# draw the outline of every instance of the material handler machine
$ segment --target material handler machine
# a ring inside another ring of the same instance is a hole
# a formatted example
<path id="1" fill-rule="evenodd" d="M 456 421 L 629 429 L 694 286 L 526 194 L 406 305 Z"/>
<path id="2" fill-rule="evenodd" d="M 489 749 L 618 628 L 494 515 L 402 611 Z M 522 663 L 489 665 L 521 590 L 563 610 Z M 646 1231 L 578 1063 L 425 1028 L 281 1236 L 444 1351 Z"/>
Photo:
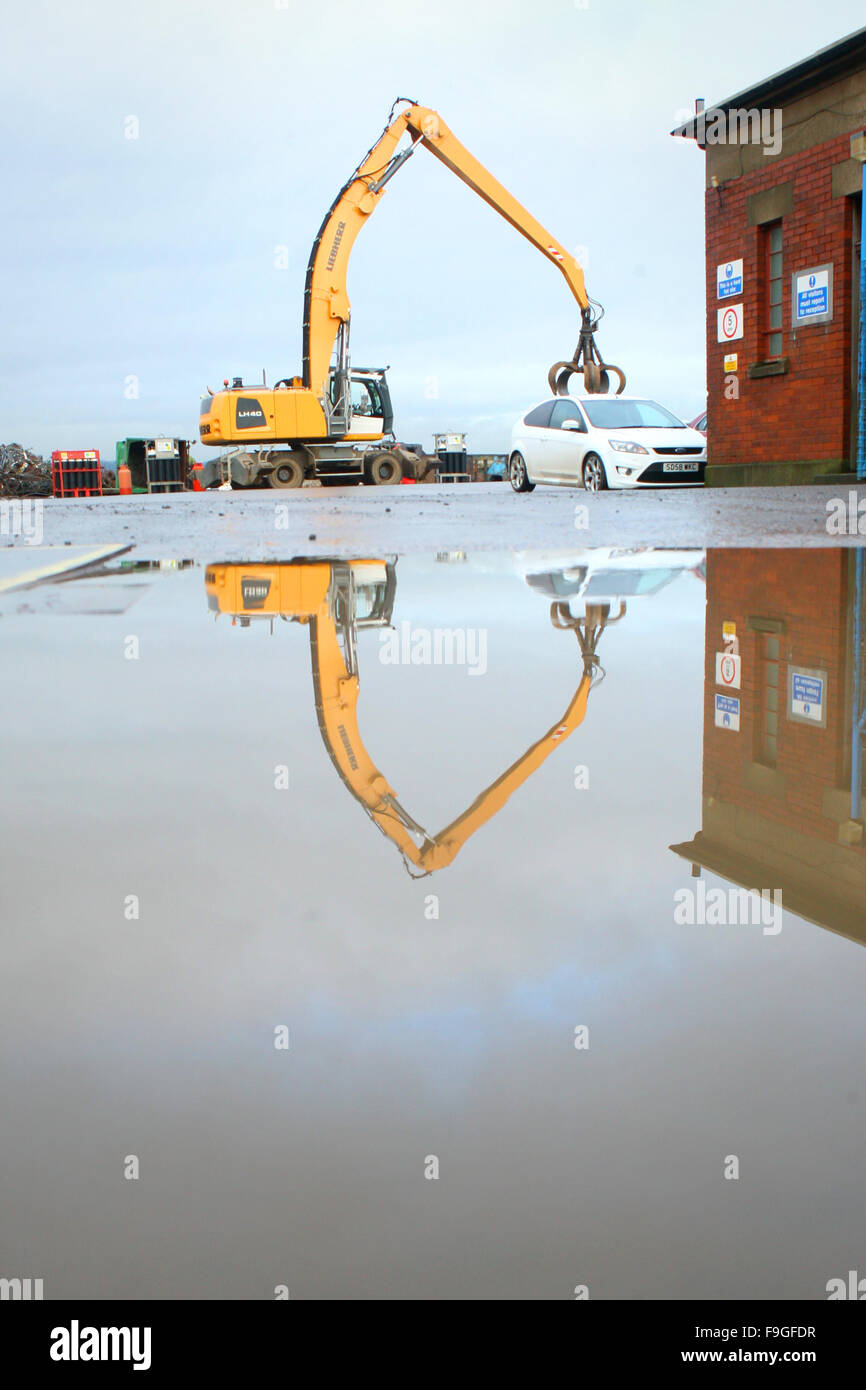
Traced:
<path id="1" fill-rule="evenodd" d="M 338 194 L 315 238 L 307 269 L 304 302 L 302 375 L 279 379 L 273 386 L 245 384 L 239 377 L 201 398 L 200 437 L 203 445 L 233 448 L 220 459 L 205 464 L 198 476 L 204 486 L 220 480 L 246 487 L 266 482 L 275 488 L 297 488 L 309 477 L 332 483 L 396 484 L 406 472 L 417 476 L 418 458 L 395 442 L 386 368 L 352 368 L 349 349 L 350 303 L 347 291 L 347 268 L 354 240 L 383 197 L 387 184 L 420 145 L 429 151 L 560 269 L 581 311 L 581 329 L 573 357 L 553 364 L 547 377 L 553 394 L 567 394 L 570 377 L 581 372 L 587 393 L 609 392 L 612 376 L 618 379 L 617 394 L 625 388 L 624 372 L 600 359 L 594 335 L 602 310 L 587 294 L 582 268 L 563 246 L 469 153 L 435 111 L 401 97 L 393 104 L 386 128 Z"/>

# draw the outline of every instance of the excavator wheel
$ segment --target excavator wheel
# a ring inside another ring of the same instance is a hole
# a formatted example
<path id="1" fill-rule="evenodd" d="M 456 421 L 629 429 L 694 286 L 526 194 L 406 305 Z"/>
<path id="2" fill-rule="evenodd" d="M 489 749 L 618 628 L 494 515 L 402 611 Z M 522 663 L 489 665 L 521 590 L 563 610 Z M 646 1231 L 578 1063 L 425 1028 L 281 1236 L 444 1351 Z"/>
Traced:
<path id="1" fill-rule="evenodd" d="M 271 488 L 280 489 L 298 488 L 302 486 L 304 479 L 304 469 L 299 460 L 288 456 L 276 463 L 268 476 L 268 481 Z"/>
<path id="2" fill-rule="evenodd" d="M 374 456 L 365 463 L 364 472 L 365 482 L 372 485 L 391 485 L 399 483 L 402 477 L 402 466 L 399 459 L 395 453 L 387 451 Z"/>

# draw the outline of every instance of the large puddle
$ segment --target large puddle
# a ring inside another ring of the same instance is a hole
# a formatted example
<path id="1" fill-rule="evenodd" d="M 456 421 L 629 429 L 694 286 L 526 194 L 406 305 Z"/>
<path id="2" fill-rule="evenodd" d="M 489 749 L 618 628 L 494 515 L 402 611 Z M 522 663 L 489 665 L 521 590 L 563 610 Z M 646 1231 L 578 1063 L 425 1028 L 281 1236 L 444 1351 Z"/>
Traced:
<path id="1" fill-rule="evenodd" d="M 3 1273 L 43 1278 L 46 1298 L 272 1298 L 280 1285 L 294 1298 L 565 1298 L 819 1298 L 862 1259 L 866 853 L 850 806 L 859 590 L 852 551 L 623 551 L 386 557 L 201 566 L 33 550 L 0 588 L 4 728 L 2 1052 Z"/>

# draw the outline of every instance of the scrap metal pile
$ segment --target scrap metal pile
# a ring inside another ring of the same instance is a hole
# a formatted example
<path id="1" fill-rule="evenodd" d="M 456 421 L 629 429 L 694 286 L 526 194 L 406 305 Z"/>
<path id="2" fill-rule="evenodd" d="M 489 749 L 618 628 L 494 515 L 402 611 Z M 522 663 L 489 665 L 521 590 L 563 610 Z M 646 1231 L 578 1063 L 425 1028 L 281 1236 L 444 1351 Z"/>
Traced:
<path id="1" fill-rule="evenodd" d="M 41 497 L 50 496 L 52 492 L 51 462 L 15 443 L 0 444 L 0 496 L 11 497 Z"/>

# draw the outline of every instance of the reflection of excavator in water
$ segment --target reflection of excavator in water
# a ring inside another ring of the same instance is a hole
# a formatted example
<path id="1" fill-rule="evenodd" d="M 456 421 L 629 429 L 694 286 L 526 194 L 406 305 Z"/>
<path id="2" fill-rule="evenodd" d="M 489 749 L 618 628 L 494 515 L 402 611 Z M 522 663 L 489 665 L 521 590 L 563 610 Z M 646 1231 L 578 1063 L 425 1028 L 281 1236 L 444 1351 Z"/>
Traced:
<path id="1" fill-rule="evenodd" d="M 588 295 L 579 262 L 459 142 L 437 112 L 400 97 L 393 105 L 385 129 L 343 186 L 319 229 L 308 262 L 304 303 L 302 375 L 284 378 L 271 387 L 224 381 L 225 389 L 205 395 L 201 400 L 200 439 L 205 446 L 242 445 L 227 457 L 233 481 L 242 486 L 265 481 L 275 488 L 296 488 L 308 477 L 379 484 L 399 482 L 407 458 L 390 441 L 393 419 L 385 368 L 351 368 L 349 350 L 350 304 L 347 288 L 348 261 L 356 237 L 378 205 L 389 182 L 420 144 L 498 213 L 560 270 L 582 313 L 579 340 L 572 359 L 555 363 L 547 376 L 552 393 L 566 395 L 571 376 L 580 372 L 587 393 L 607 393 L 614 375 L 621 393 L 626 385 L 623 371 L 600 358 L 594 335 L 603 310 Z M 207 485 L 216 475 L 216 463 L 206 464 L 198 477 Z"/>
<path id="2" fill-rule="evenodd" d="M 316 709 L 322 739 L 342 780 L 382 832 L 397 846 L 411 875 L 421 877 L 450 864 L 469 837 L 497 813 L 513 793 L 584 720 L 590 688 L 602 676 L 596 649 L 603 629 L 623 616 L 624 604 L 613 619 L 608 605 L 588 605 L 585 618 L 574 618 L 565 602 L 552 602 L 549 614 L 554 628 L 574 631 L 581 652 L 582 674 L 576 692 L 561 718 L 469 806 L 459 817 L 434 836 L 429 835 L 400 804 L 393 789 L 370 758 L 361 739 L 357 719 L 359 679 L 355 637 L 359 628 L 389 626 L 396 588 L 395 566 L 392 562 L 323 560 L 268 564 L 220 564 L 207 566 L 205 578 L 209 606 L 216 614 L 225 613 L 245 627 L 255 619 L 295 621 L 309 625 Z"/>

